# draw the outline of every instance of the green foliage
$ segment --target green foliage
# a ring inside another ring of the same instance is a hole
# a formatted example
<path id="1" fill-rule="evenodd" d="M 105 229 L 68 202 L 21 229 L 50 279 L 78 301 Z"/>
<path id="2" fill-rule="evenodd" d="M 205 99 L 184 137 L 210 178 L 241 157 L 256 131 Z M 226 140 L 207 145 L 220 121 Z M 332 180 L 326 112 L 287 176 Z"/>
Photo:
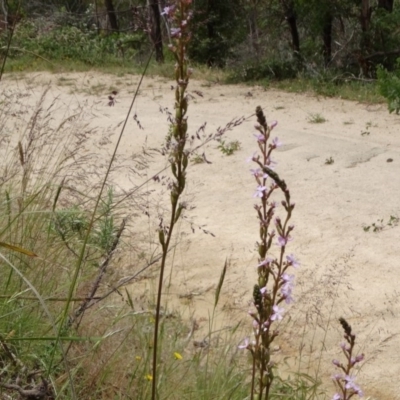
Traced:
<path id="1" fill-rule="evenodd" d="M 313 114 L 309 114 L 308 121 L 308 122 L 317 124 L 326 122 L 327 121 L 325 117 L 318 113 L 311 113 Z"/>
<path id="2" fill-rule="evenodd" d="M 74 25 L 63 25 L 54 27 L 44 26 L 40 26 L 37 21 L 27 20 L 19 25 L 14 35 L 12 50 L 10 54 L 10 58 L 16 58 L 20 57 L 21 53 L 30 55 L 32 58 L 36 55 L 43 57 L 51 61 L 78 61 L 90 66 L 99 65 L 104 65 L 121 62 L 122 59 L 133 59 L 140 53 L 145 42 L 145 36 L 141 33 L 114 34 L 105 36 L 99 35 L 96 29 L 82 27 L 78 24 Z M 3 35 L 1 42 L 2 46 L 5 46 L 7 38 Z"/>
<path id="3" fill-rule="evenodd" d="M 71 248 L 76 247 L 78 249 L 85 237 L 89 228 L 90 216 L 83 208 L 75 205 L 70 208 L 56 211 L 51 224 L 52 231 L 58 236 Z M 89 244 L 101 250 L 102 254 L 110 251 L 116 234 L 116 228 L 114 223 L 113 206 L 113 189 L 109 188 L 106 199 L 101 202 L 99 209 L 99 215 L 92 230 L 89 240 Z"/>
<path id="4" fill-rule="evenodd" d="M 279 375 L 275 377 L 271 395 L 271 400 L 279 399 L 282 400 L 315 400 L 324 398 L 324 392 L 320 387 L 322 383 L 309 375 L 301 373 L 297 373 L 292 376 L 288 376 L 286 379 L 282 379 Z"/>
<path id="5" fill-rule="evenodd" d="M 391 51 L 397 51 L 400 47 L 400 32 L 398 28 L 399 27 L 400 13 L 400 7 L 396 5 L 391 13 L 382 8 L 376 8 L 376 9 L 371 19 L 371 23 L 369 37 L 371 44 L 371 49 L 369 50 L 371 53 L 376 52 L 374 57 L 371 60 L 371 64 L 375 66 L 380 64 L 389 70 L 396 68 L 396 55 L 390 54 Z"/>
<path id="6" fill-rule="evenodd" d="M 219 145 L 218 148 L 224 155 L 229 156 L 233 154 L 241 148 L 241 145 L 239 141 L 232 141 L 227 143 L 226 141 L 222 140 L 221 140 Z"/>
<path id="7" fill-rule="evenodd" d="M 205 161 L 204 156 L 203 156 L 199 154 L 193 154 L 193 157 L 192 155 L 191 160 L 192 164 L 201 164 L 205 163 Z"/>
<path id="8" fill-rule="evenodd" d="M 400 111 L 400 59 L 398 59 L 397 65 L 397 69 L 393 72 L 389 72 L 380 65 L 377 70 L 378 82 L 379 90 L 381 95 L 387 99 L 389 112 L 396 112 L 398 115 Z"/>
<path id="9" fill-rule="evenodd" d="M 268 80 L 278 80 L 292 79 L 296 77 L 299 71 L 297 63 L 293 60 L 289 61 L 267 60 L 258 62 L 254 61 L 234 68 L 229 77 L 228 80 L 232 82 L 248 82 L 267 79 Z"/>
<path id="10" fill-rule="evenodd" d="M 364 225 L 363 228 L 364 231 L 367 232 L 371 231 L 375 233 L 380 232 L 385 229 L 392 228 L 399 225 L 400 219 L 398 216 L 390 215 L 390 217 L 387 223 L 385 223 L 383 218 L 378 220 L 375 222 L 369 225 Z"/>
<path id="11" fill-rule="evenodd" d="M 209 66 L 224 67 L 228 57 L 233 56 L 233 47 L 243 40 L 246 34 L 243 16 L 240 11 L 240 0 L 232 0 L 228 2 L 225 0 L 214 0 L 216 1 L 199 0 L 194 3 L 194 8 L 192 45 L 189 49 L 189 54 L 193 60 L 201 63 L 205 63 Z"/>
<path id="12" fill-rule="evenodd" d="M 100 216 L 96 223 L 96 226 L 94 230 L 94 243 L 107 254 L 110 250 L 115 239 L 117 229 L 114 223 L 113 206 L 113 197 L 114 193 L 112 188 L 109 188 L 106 199 L 102 202 L 99 208 Z"/>

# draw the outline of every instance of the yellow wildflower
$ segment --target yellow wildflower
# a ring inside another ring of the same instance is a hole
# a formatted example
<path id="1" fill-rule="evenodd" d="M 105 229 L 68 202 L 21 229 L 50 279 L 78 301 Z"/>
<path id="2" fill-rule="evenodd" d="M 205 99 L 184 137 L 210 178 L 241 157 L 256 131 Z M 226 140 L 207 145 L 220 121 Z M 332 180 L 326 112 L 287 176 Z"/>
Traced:
<path id="1" fill-rule="evenodd" d="M 181 354 L 177 352 L 174 352 L 174 356 L 176 360 L 182 360 L 182 358 L 183 358 Z"/>

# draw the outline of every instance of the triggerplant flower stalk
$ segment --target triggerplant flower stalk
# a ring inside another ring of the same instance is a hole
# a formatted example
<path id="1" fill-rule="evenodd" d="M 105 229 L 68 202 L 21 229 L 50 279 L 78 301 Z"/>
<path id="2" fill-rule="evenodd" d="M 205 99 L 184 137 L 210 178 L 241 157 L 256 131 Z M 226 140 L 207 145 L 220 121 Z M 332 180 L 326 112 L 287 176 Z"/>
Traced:
<path id="1" fill-rule="evenodd" d="M 291 202 L 290 193 L 286 184 L 272 168 L 275 163 L 271 158 L 272 152 L 282 144 L 278 138 L 271 139 L 271 133 L 277 124 L 276 120 L 268 124 L 260 106 L 256 110 L 257 121 L 256 130 L 259 132 L 255 135 L 259 150 L 250 159 L 257 164 L 258 168 L 250 170 L 257 184 L 254 195 L 260 202 L 254 206 L 257 213 L 259 224 L 259 240 L 257 244 L 259 256 L 257 266 L 258 278 L 253 290 L 253 297 L 254 309 L 249 312 L 253 320 L 254 341 L 245 340 L 239 347 L 248 349 L 251 353 L 253 361 L 252 376 L 251 399 L 256 395 L 258 399 L 268 399 L 273 379 L 273 363 L 270 356 L 271 352 L 271 344 L 278 334 L 273 324 L 283 319 L 285 310 L 281 304 L 293 302 L 292 292 L 294 284 L 294 276 L 286 272 L 291 267 L 297 268 L 299 264 L 294 255 L 290 254 L 285 257 L 286 247 L 292 239 L 291 234 L 295 226 L 288 224 L 295 205 Z M 276 216 L 278 205 L 272 198 L 278 190 L 283 196 L 282 204 L 285 215 L 284 219 Z M 272 248 L 276 249 L 276 256 L 271 256 Z"/>
<path id="2" fill-rule="evenodd" d="M 352 371 L 356 364 L 360 363 L 364 358 L 364 354 L 354 356 L 354 351 L 356 335 L 352 333 L 352 328 L 344 318 L 340 318 L 339 321 L 345 333 L 344 338 L 348 344 L 342 342 L 341 348 L 346 359 L 346 363 L 344 364 L 337 360 L 333 360 L 332 362 L 336 367 L 340 369 L 342 373 L 333 375 L 333 380 L 338 392 L 333 395 L 332 400 L 348 400 L 352 398 L 356 395 L 363 398 L 363 392 L 359 386 L 355 383 L 355 378 L 352 374 Z"/>

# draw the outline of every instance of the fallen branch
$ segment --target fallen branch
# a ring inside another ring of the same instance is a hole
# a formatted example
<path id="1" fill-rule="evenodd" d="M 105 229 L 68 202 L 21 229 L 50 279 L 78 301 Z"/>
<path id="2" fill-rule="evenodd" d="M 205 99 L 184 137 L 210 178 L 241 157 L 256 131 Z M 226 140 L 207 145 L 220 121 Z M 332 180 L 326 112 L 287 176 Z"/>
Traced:
<path id="1" fill-rule="evenodd" d="M 92 287 L 88 295 L 75 312 L 73 316 L 69 318 L 68 327 L 71 327 L 74 322 L 79 318 L 83 316 L 83 314 L 89 306 L 90 303 L 95 299 L 95 295 L 99 287 L 103 277 L 110 262 L 112 258 L 114 252 L 118 245 L 121 236 L 125 227 L 126 221 L 124 217 L 114 240 L 110 249 L 105 258 L 99 267 L 99 272 L 97 277 L 93 283 Z M 79 327 L 80 320 L 78 324 Z"/>
<path id="2" fill-rule="evenodd" d="M 42 382 L 33 388 L 31 389 L 25 389 L 20 386 L 16 384 L 12 384 L 0 383 L 0 386 L 6 389 L 17 391 L 23 399 L 32 400 L 40 400 L 46 398 L 48 393 L 48 383 L 45 379 L 41 378 Z"/>

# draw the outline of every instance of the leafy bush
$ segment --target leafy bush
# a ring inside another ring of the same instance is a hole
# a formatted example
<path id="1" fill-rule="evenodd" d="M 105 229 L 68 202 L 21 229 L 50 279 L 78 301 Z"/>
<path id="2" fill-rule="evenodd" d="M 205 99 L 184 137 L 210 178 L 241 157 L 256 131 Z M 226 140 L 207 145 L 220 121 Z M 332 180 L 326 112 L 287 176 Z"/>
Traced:
<path id="1" fill-rule="evenodd" d="M 400 58 L 397 61 L 397 69 L 393 72 L 389 72 L 381 66 L 377 68 L 378 83 L 380 94 L 386 98 L 388 102 L 388 108 L 390 113 L 395 111 L 398 115 L 400 111 Z"/>
<path id="2" fill-rule="evenodd" d="M 299 72 L 297 64 L 295 61 L 277 61 L 263 61 L 259 63 L 256 62 L 242 65 L 234 69 L 230 77 L 231 81 L 236 82 L 245 81 L 243 82 L 267 79 L 278 80 L 291 79 L 295 78 Z"/>
<path id="3" fill-rule="evenodd" d="M 145 38 L 143 34 L 127 34 L 99 35 L 96 29 L 92 28 L 86 28 L 74 25 L 54 26 L 46 24 L 42 26 L 38 20 L 33 21 L 25 20 L 16 30 L 13 40 L 13 50 L 10 54 L 11 58 L 20 56 L 21 52 L 40 56 L 50 60 L 55 60 L 62 61 L 71 60 L 80 62 L 90 65 L 102 65 L 124 59 L 131 59 L 137 55 L 142 49 Z M 3 46 L 5 46 L 6 37 L 3 37 L 1 41 Z"/>
<path id="4" fill-rule="evenodd" d="M 244 39 L 246 34 L 244 29 L 243 16 L 240 12 L 240 2 L 236 0 L 228 2 L 225 0 L 219 0 L 211 2 L 201 0 L 196 2 L 194 11 L 192 45 L 189 49 L 190 56 L 193 60 L 201 63 L 205 63 L 210 66 L 224 67 L 228 58 L 232 55 L 234 46 Z"/>

